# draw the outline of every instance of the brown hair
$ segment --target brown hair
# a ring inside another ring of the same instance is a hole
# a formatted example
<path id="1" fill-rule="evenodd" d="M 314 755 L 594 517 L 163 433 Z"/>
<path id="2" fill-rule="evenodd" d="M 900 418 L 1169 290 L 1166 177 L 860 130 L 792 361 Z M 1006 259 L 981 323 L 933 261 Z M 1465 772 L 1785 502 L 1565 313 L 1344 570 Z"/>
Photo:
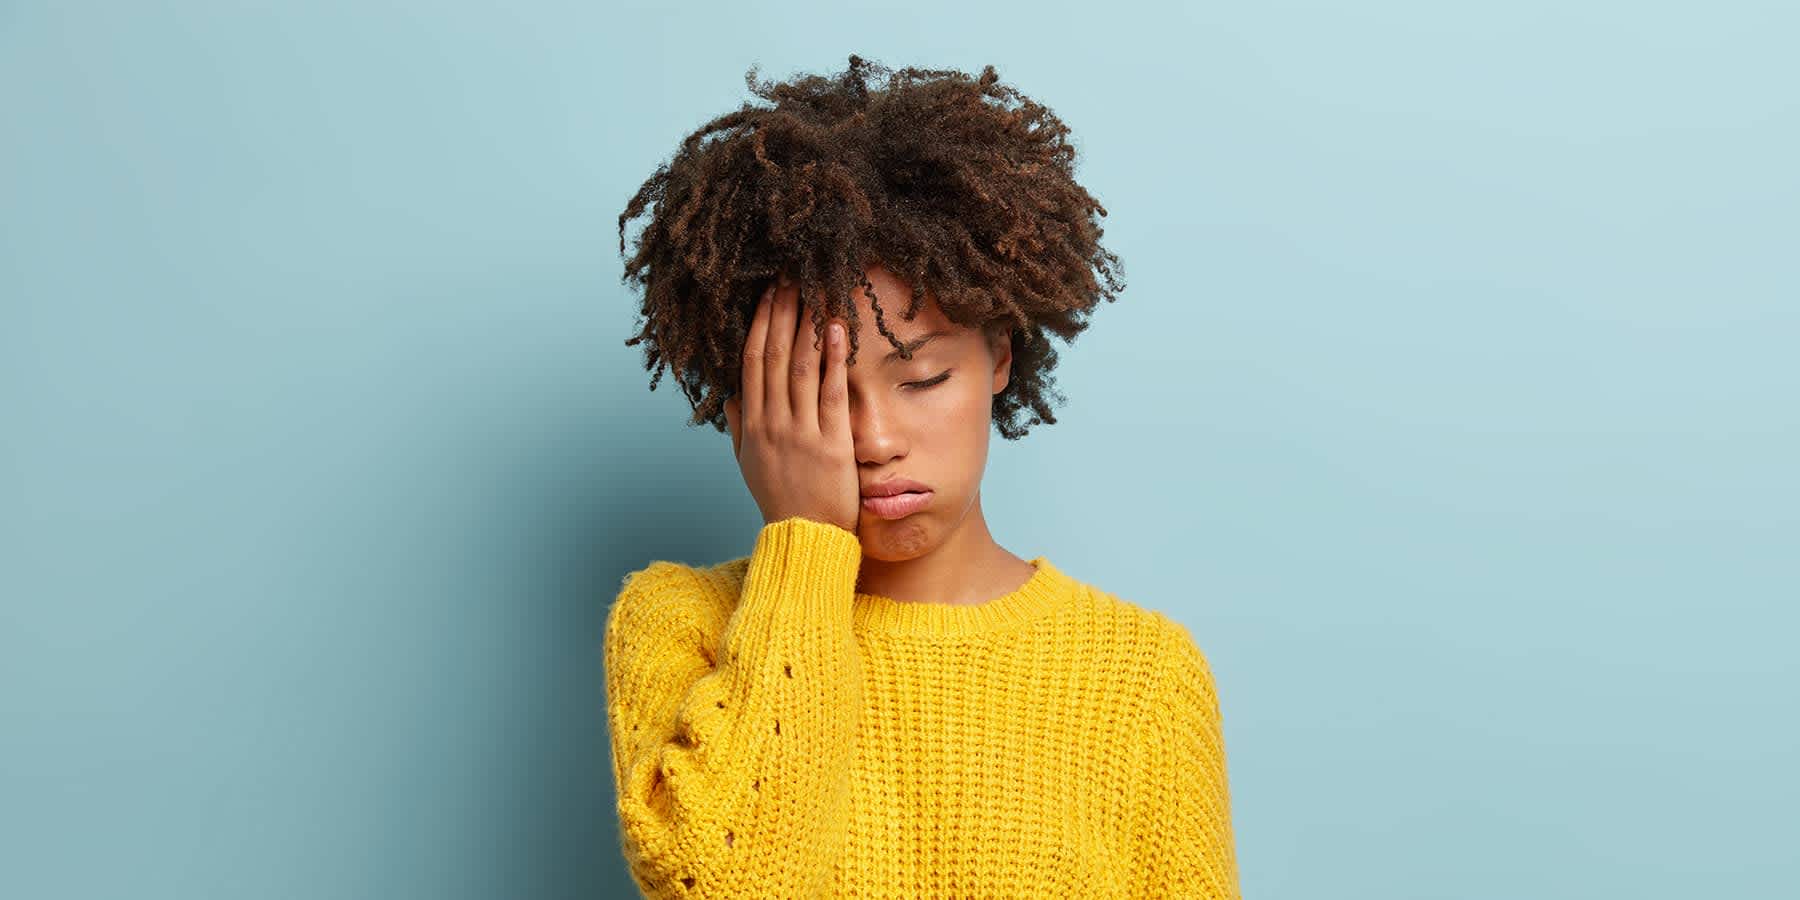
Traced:
<path id="1" fill-rule="evenodd" d="M 871 299 L 878 332 L 900 349 L 864 269 L 878 262 L 914 287 L 902 318 L 914 317 L 929 292 L 949 320 L 995 337 L 1010 326 L 1014 360 L 1006 388 L 994 397 L 993 421 L 1005 439 L 1023 437 L 1031 423 L 1056 423 L 1047 397 L 1063 401 L 1050 376 L 1058 357 L 1046 333 L 1071 341 L 1087 327 L 1091 310 L 1123 289 L 1123 265 L 1100 244 L 1105 209 L 1073 179 L 1076 150 L 1066 139 L 1069 129 L 1050 109 L 1001 84 L 991 64 L 976 78 L 952 69 L 887 68 L 851 54 L 846 71 L 833 76 L 802 75 L 780 83 L 759 83 L 754 65 L 744 76 L 750 91 L 770 105 L 746 104 L 695 129 L 637 191 L 619 218 L 620 252 L 626 254 L 626 224 L 656 204 L 626 261 L 623 280 L 642 287 L 642 328 L 625 345 L 642 343 L 652 391 L 668 365 L 694 409 L 689 425 L 707 421 L 724 432 L 723 404 L 738 391 L 742 349 L 762 287 L 783 271 L 825 306 L 814 314 L 815 336 L 832 315 L 849 322 L 850 360 L 855 360 L 858 313 L 851 292 L 860 287 Z M 872 89 L 869 74 L 888 76 Z"/>

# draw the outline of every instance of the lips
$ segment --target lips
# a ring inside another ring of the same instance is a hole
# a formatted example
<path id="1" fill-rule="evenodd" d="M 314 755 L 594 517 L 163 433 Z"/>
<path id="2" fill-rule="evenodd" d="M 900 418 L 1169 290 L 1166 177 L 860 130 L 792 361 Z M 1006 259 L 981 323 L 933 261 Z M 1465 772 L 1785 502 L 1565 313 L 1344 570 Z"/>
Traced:
<path id="1" fill-rule="evenodd" d="M 896 477 L 877 483 L 864 486 L 861 490 L 861 497 L 868 498 L 889 497 L 906 493 L 928 493 L 932 490 L 928 485 L 909 479 Z"/>
<path id="2" fill-rule="evenodd" d="M 906 492 L 885 496 L 867 496 L 862 499 L 862 507 L 867 511 L 884 519 L 899 519 L 917 512 L 927 506 L 935 495 L 930 491 L 922 492 Z"/>

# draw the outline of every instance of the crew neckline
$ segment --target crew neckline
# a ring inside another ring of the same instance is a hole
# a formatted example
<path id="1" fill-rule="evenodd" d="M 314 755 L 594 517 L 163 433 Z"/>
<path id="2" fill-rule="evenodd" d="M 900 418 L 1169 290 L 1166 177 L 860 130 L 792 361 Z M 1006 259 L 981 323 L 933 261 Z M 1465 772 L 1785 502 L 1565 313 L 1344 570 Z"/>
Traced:
<path id="1" fill-rule="evenodd" d="M 887 596 L 859 591 L 854 591 L 853 622 L 857 631 L 872 634 L 934 638 L 949 638 L 985 633 L 1023 624 L 1047 615 L 1074 593 L 1076 584 L 1042 554 L 1027 561 L 1035 568 L 1033 574 L 1015 590 L 978 604 L 896 600 Z"/>

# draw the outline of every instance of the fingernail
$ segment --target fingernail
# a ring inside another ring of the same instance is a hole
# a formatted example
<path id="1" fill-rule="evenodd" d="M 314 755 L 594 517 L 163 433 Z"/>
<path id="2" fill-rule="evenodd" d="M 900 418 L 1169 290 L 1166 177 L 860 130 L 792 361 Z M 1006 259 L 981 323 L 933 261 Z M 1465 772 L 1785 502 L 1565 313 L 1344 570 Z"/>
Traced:
<path id="1" fill-rule="evenodd" d="M 842 340 L 843 327 L 839 324 L 834 322 L 829 327 L 829 340 L 832 345 L 837 345 Z"/>

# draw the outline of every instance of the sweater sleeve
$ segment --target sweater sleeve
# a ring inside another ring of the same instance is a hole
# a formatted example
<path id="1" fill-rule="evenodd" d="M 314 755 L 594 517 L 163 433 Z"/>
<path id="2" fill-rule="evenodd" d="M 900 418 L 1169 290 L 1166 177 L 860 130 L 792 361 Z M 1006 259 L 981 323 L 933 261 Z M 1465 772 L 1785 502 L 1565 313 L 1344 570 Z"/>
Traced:
<path id="1" fill-rule="evenodd" d="M 1140 884 L 1135 896 L 1205 900 L 1241 900 L 1220 704 L 1209 662 L 1182 624 L 1162 617 L 1174 633 L 1165 658 L 1164 682 L 1150 708 L 1152 749 L 1147 758 L 1150 765 L 1137 838 Z"/>
<path id="2" fill-rule="evenodd" d="M 862 552 L 856 534 L 835 525 L 796 516 L 762 526 L 747 565 L 740 595 L 722 622 L 699 611 L 697 574 L 688 567 L 662 561 L 627 576 L 607 618 L 604 642 L 606 691 L 622 848 L 637 886 L 650 898 L 809 897 L 824 892 L 848 838 L 850 774 L 862 701 L 861 664 L 852 628 L 853 595 Z"/>

